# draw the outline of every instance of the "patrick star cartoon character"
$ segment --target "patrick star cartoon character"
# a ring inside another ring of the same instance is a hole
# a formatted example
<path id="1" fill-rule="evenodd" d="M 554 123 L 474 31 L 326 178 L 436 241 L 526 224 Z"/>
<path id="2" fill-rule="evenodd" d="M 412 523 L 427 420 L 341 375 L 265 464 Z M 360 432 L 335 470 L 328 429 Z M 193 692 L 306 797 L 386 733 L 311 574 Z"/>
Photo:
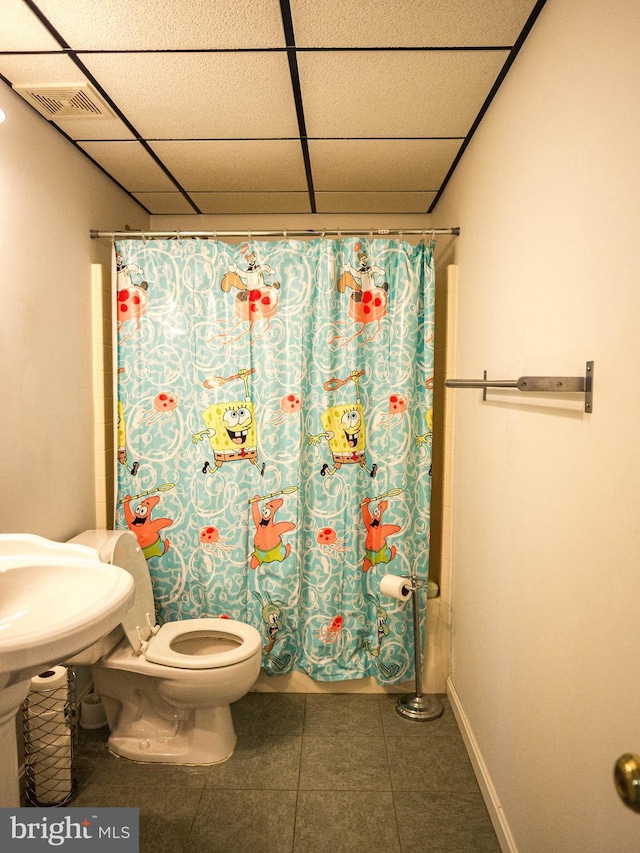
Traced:
<path id="1" fill-rule="evenodd" d="M 363 562 L 362 570 L 365 574 L 372 566 L 389 563 L 396 555 L 396 547 L 387 545 L 387 537 L 402 530 L 400 526 L 393 524 L 382 524 L 382 516 L 388 506 L 388 500 L 382 500 L 371 513 L 370 508 L 371 498 L 365 497 L 362 506 L 362 514 L 367 533 L 365 542 L 366 552 Z"/>
<path id="2" fill-rule="evenodd" d="M 160 533 L 162 529 L 173 524 L 173 520 L 168 518 L 151 519 L 151 512 L 161 499 L 157 496 L 147 497 L 139 503 L 132 513 L 130 504 L 133 499 L 131 495 L 126 495 L 123 500 L 123 506 L 125 518 L 128 528 L 133 532 L 144 555 L 147 560 L 155 556 L 159 557 L 166 553 L 170 546 L 169 539 L 162 540 Z"/>
<path id="3" fill-rule="evenodd" d="M 275 514 L 284 502 L 280 497 L 265 503 L 261 512 L 259 508 L 260 495 L 255 495 L 251 502 L 252 517 L 256 528 L 254 539 L 254 549 L 250 562 L 250 568 L 256 569 L 265 563 L 276 562 L 282 562 L 290 555 L 292 545 L 283 543 L 282 534 L 295 529 L 296 523 L 288 521 L 275 522 Z"/>

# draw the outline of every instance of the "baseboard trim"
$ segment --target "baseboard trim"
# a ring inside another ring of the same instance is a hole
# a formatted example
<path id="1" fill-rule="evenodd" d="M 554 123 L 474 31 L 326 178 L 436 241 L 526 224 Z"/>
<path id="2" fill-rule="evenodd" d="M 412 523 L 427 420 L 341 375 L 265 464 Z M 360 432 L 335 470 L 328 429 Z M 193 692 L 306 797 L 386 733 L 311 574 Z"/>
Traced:
<path id="1" fill-rule="evenodd" d="M 501 848 L 504 853 L 518 853 L 518 851 L 495 788 L 466 714 L 450 676 L 447 680 L 447 694 L 466 747 L 482 794 Z"/>

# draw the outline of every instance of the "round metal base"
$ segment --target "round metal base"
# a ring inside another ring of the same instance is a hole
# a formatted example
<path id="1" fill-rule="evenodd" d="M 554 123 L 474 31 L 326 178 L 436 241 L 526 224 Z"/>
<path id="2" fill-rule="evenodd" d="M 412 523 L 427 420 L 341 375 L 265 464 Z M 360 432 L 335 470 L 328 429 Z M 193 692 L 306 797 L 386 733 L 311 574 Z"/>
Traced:
<path id="1" fill-rule="evenodd" d="M 396 706 L 396 712 L 401 716 L 414 721 L 430 721 L 439 718 L 444 713 L 444 705 L 434 696 L 423 695 L 419 696 L 402 696 Z"/>

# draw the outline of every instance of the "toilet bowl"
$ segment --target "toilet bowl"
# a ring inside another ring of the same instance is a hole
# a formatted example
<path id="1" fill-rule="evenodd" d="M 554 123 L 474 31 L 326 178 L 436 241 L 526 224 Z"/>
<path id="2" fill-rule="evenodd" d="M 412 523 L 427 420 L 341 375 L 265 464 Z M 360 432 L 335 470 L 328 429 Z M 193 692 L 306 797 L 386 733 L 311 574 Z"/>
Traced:
<path id="1" fill-rule="evenodd" d="M 85 531 L 70 541 L 97 549 L 102 561 L 122 567 L 132 573 L 136 589 L 134 604 L 118 627 L 106 637 L 67 662 L 78 665 L 91 665 L 95 688 L 101 697 L 110 731 L 107 747 L 115 754 L 138 762 L 195 765 L 214 764 L 229 759 L 237 742 L 229 705 L 243 697 L 257 681 L 262 659 L 262 640 L 258 631 L 250 625 L 231 619 L 205 618 L 156 624 L 152 587 L 146 561 L 134 535 L 128 531 L 94 531 Z"/>

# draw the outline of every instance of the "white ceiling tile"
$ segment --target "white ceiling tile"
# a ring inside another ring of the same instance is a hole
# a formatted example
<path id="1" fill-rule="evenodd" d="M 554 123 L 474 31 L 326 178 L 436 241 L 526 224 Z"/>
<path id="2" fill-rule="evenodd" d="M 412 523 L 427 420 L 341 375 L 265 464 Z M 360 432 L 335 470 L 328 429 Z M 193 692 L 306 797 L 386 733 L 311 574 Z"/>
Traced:
<path id="1" fill-rule="evenodd" d="M 156 141 L 148 143 L 184 188 L 189 192 L 206 191 L 276 191 L 307 190 L 307 183 L 300 143 L 296 140 L 208 140 L 204 141 Z"/>
<path id="2" fill-rule="evenodd" d="M 478 51 L 412 52 L 366 51 L 360 52 L 302 53 L 298 59 L 307 131 L 310 137 L 441 137 L 466 135 L 508 55 L 506 51 Z"/>
<path id="3" fill-rule="evenodd" d="M 94 50 L 204 49 L 281 47 L 285 44 L 278 0 L 212 0 L 173 0 L 168 4 L 160 5 L 157 0 L 136 0 L 132 2 L 116 2 L 110 0 L 49 0 L 37 0 L 37 5 L 73 49 Z"/>
<path id="4" fill-rule="evenodd" d="M 80 147 L 84 150 L 124 187 L 131 192 L 174 190 L 177 189 L 173 183 L 139 142 L 94 142 L 90 141 L 78 143 Z"/>
<path id="5" fill-rule="evenodd" d="M 143 137 L 150 138 L 178 138 L 291 137 L 299 134 L 286 55 L 278 53 L 222 54 L 178 53 L 174 54 L 97 54 L 83 55 L 83 62 Z"/>
<path id="6" fill-rule="evenodd" d="M 19 54 L 0 55 L 0 73 L 10 81 L 13 86 L 30 85 L 38 84 L 43 85 L 74 85 L 87 82 L 87 78 L 67 55 L 61 54 L 43 54 L 39 55 Z"/>
<path id="7" fill-rule="evenodd" d="M 191 197 L 203 214 L 246 214 L 291 213 L 311 213 L 309 197 L 307 192 L 259 192 L 229 193 L 190 193 Z"/>
<path id="8" fill-rule="evenodd" d="M 461 145 L 461 140 L 310 140 L 309 146 L 315 191 L 387 191 L 422 192 L 437 191 Z"/>
<path id="9" fill-rule="evenodd" d="M 535 0 L 392 0 L 291 0 L 292 16 L 297 47 L 404 47 L 513 45 L 535 5 Z"/>
<path id="10" fill-rule="evenodd" d="M 35 15 L 22 0 L 0 0 L 0 50 L 62 50 L 61 46 L 48 32 Z"/>
<path id="11" fill-rule="evenodd" d="M 136 199 L 147 208 L 151 214 L 159 215 L 164 214 L 174 215 L 183 214 L 194 214 L 194 209 L 180 192 L 155 192 L 151 193 L 137 192 L 133 194 Z"/>
<path id="12" fill-rule="evenodd" d="M 315 192 L 317 213 L 426 213 L 437 193 L 405 192 L 361 193 L 355 192 Z"/>

